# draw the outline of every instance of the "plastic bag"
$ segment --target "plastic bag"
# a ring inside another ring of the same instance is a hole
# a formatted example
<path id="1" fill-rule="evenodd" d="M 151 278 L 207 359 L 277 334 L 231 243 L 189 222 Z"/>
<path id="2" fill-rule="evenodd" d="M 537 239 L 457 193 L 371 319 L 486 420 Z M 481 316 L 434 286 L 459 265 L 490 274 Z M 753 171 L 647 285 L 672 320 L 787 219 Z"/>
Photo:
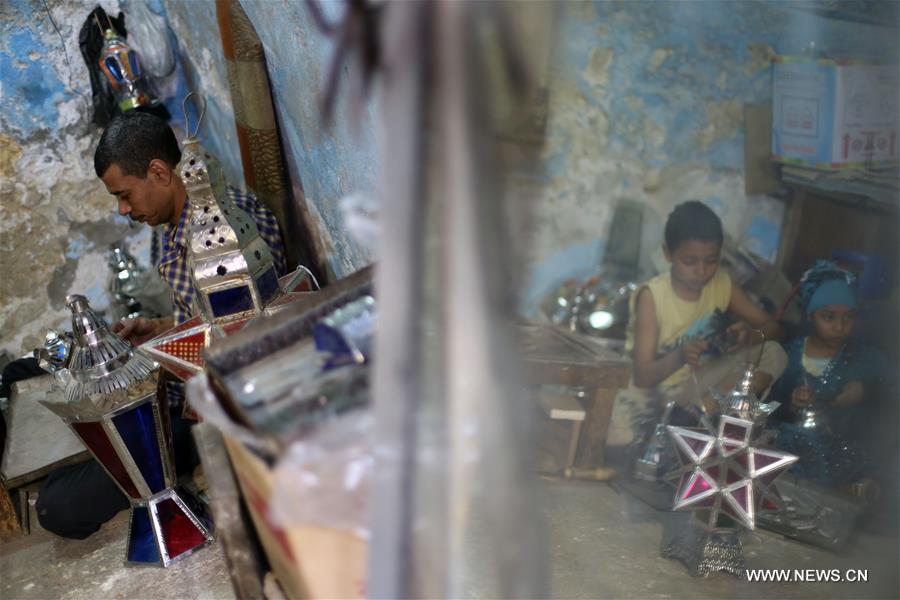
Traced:
<path id="1" fill-rule="evenodd" d="M 156 78 L 161 78 L 170 74 L 175 69 L 175 54 L 171 44 L 168 29 L 165 18 L 151 11 L 146 0 L 129 0 L 124 8 L 129 28 L 128 42 L 140 55 L 142 65 L 149 75 Z"/>
<path id="2" fill-rule="evenodd" d="M 313 525 L 350 530 L 366 540 L 369 535 L 368 510 L 368 494 L 374 462 L 371 444 L 372 416 L 369 410 L 360 409 L 347 413 L 324 424 L 304 439 L 293 443 L 275 466 L 272 498 L 270 506 L 270 517 L 273 523 L 281 527 Z"/>

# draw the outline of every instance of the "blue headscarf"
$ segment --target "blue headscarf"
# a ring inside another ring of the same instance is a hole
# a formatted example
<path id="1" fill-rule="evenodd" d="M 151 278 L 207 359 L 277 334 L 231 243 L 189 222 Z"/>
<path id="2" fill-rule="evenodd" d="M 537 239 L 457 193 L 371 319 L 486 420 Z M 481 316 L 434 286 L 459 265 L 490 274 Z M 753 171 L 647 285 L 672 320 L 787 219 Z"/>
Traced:
<path id="1" fill-rule="evenodd" d="M 817 310 L 829 305 L 846 305 L 856 309 L 858 303 L 856 292 L 856 276 L 848 271 L 839 267 L 836 262 L 828 260 L 817 260 L 812 267 L 801 276 L 799 292 L 799 302 L 804 311 L 808 315 Z"/>

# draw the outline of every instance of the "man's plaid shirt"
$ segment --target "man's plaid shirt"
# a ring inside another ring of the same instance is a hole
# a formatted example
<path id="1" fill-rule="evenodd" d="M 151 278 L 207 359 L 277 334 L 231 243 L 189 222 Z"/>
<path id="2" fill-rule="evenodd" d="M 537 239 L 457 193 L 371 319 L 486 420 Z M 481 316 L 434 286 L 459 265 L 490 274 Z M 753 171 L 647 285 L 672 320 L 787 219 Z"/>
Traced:
<path id="1" fill-rule="evenodd" d="M 173 307 L 175 324 L 181 323 L 194 315 L 193 302 L 194 292 L 187 263 L 187 226 L 190 213 L 189 202 L 186 198 L 177 226 L 166 224 L 158 236 L 155 231 L 152 238 L 151 257 L 161 276 L 173 290 Z M 280 231 L 274 215 L 251 194 L 242 192 L 228 185 L 226 189 L 231 200 L 251 217 L 256 224 L 261 238 L 266 242 L 272 253 L 276 270 L 279 276 L 285 273 L 284 251 Z"/>

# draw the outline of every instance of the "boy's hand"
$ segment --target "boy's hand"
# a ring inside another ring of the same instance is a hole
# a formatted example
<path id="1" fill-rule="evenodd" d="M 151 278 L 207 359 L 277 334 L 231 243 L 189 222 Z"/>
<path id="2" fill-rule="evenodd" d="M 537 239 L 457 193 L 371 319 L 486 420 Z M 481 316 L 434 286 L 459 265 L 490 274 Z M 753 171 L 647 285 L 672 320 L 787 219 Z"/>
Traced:
<path id="1" fill-rule="evenodd" d="M 685 342 L 679 347 L 679 352 L 682 363 L 694 367 L 698 367 L 700 362 L 700 358 L 703 353 L 708 350 L 710 346 L 710 342 L 698 339 L 693 339 Z"/>
<path id="2" fill-rule="evenodd" d="M 732 353 L 752 344 L 754 336 L 757 332 L 744 322 L 738 322 L 733 324 L 726 329 L 726 336 L 730 344 L 726 349 L 726 353 Z"/>
<path id="3" fill-rule="evenodd" d="M 862 383 L 858 381 L 853 381 L 846 384 L 842 390 L 829 405 L 837 407 L 851 406 L 860 403 L 863 399 L 864 391 L 864 387 Z"/>
<path id="4" fill-rule="evenodd" d="M 791 408 L 795 411 L 812 404 L 814 394 L 812 388 L 808 386 L 799 386 L 793 390 L 791 397 Z"/>
<path id="5" fill-rule="evenodd" d="M 159 325 L 155 320 L 139 317 L 134 319 L 123 319 L 112 325 L 111 330 L 118 335 L 129 341 L 136 346 L 156 336 Z"/>

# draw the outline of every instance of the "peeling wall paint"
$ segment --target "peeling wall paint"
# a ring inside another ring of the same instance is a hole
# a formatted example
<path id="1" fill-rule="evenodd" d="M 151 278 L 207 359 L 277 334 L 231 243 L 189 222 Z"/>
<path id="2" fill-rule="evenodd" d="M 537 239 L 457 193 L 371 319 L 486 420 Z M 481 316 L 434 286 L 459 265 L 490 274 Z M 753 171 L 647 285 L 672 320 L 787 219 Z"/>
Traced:
<path id="1" fill-rule="evenodd" d="M 233 110 L 220 38 L 214 0 L 161 0 L 168 22 L 176 37 L 179 55 L 187 82 L 185 92 L 194 91 L 203 95 L 207 102 L 206 111 L 199 136 L 203 144 L 218 157 L 229 182 L 236 187 L 245 188 L 244 177 L 233 114 Z M 195 127 L 196 123 L 192 120 L 190 127 Z"/>
<path id="2" fill-rule="evenodd" d="M 774 54 L 798 54 L 813 41 L 817 50 L 830 57 L 853 57 L 896 62 L 898 51 L 896 13 L 869 2 L 655 2 L 641 0 L 624 2 L 563 2 L 549 103 L 548 142 L 545 151 L 548 176 L 541 200 L 537 204 L 537 222 L 542 224 L 531 244 L 533 271 L 527 296 L 533 299 L 567 277 L 584 275 L 596 270 L 615 205 L 621 200 L 635 200 L 647 207 L 642 268 L 651 269 L 650 254 L 660 244 L 662 223 L 675 204 L 687 199 L 700 199 L 715 208 L 730 235 L 738 238 L 747 222 L 743 172 L 743 105 L 771 99 L 770 57 Z M 837 9 L 846 14 L 869 14 L 890 27 L 829 18 Z M 584 262 L 559 261 L 569 246 L 595 245 L 596 252 L 581 252 Z M 566 263 L 569 268 L 549 269 L 545 265 Z"/>
<path id="3" fill-rule="evenodd" d="M 133 226 L 116 214 L 116 204 L 93 172 L 93 154 L 101 132 L 91 123 L 92 109 L 89 75 L 78 45 L 78 35 L 83 22 L 98 2 L 91 0 L 12 0 L 0 4 L 0 79 L 3 110 L 0 114 L 0 266 L 0 350 L 19 356 L 41 344 L 45 330 L 52 327 L 70 329 L 70 312 L 64 307 L 65 296 L 74 293 L 84 294 L 100 312 L 108 307 L 106 253 L 110 243 L 124 238 L 141 265 L 149 268 L 149 228 Z M 185 85 L 179 67 L 175 74 L 158 83 L 170 112 L 177 118 Z M 127 1 L 103 0 L 98 3 L 111 15 L 127 9 Z M 149 0 L 148 7 L 159 14 L 164 10 L 157 0 Z M 58 34 L 47 10 L 59 28 Z"/>
<path id="4" fill-rule="evenodd" d="M 0 5 L 0 75 L 4 110 L 0 114 L 0 195 L 0 271 L 0 349 L 18 356 L 41 344 L 46 328 L 67 326 L 69 315 L 63 300 L 69 293 L 83 293 L 100 309 L 107 307 L 105 249 L 110 242 L 126 237 L 139 241 L 125 220 L 116 216 L 114 204 L 93 171 L 92 155 L 100 133 L 90 123 L 90 81 L 77 42 L 79 27 L 95 3 L 50 0 L 46 2 L 61 32 L 63 41 L 55 30 L 42 3 L 37 0 L 11 0 Z M 117 3 L 103 1 L 105 10 L 117 11 Z"/>

